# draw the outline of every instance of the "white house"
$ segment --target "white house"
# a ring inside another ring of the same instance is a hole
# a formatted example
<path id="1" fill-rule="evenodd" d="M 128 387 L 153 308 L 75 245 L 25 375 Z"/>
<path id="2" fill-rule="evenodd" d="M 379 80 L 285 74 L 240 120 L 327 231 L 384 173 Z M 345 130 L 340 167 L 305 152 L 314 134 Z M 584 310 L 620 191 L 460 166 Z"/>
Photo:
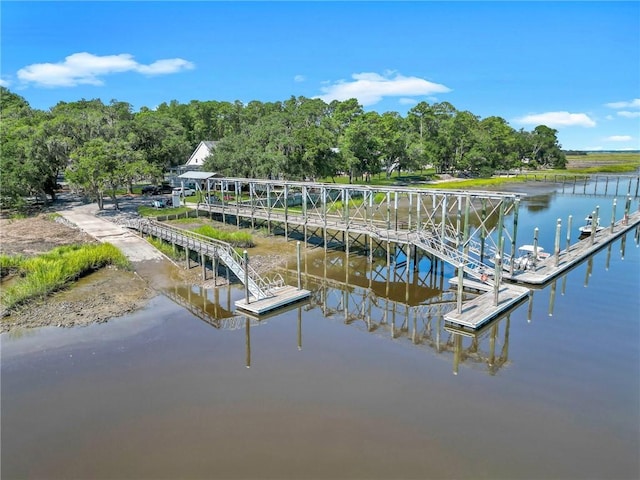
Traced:
<path id="1" fill-rule="evenodd" d="M 204 161 L 211 153 L 215 147 L 217 142 L 213 141 L 201 141 L 189 158 L 184 167 L 202 167 Z"/>

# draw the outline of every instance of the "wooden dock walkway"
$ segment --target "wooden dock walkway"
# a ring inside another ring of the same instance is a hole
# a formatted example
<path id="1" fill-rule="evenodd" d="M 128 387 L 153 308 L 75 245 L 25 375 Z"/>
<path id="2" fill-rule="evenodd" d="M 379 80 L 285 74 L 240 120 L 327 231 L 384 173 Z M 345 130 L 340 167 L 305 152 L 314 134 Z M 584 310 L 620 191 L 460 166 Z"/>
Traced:
<path id="1" fill-rule="evenodd" d="M 499 288 L 497 305 L 495 301 L 495 292 L 487 285 L 481 285 L 476 281 L 469 279 L 464 279 L 464 285 L 470 288 L 483 289 L 488 291 L 472 300 L 464 303 L 460 312 L 454 311 L 445 315 L 445 322 L 463 328 L 477 329 L 524 301 L 532 287 L 545 285 L 558 276 L 566 272 L 618 238 L 626 234 L 640 225 L 640 210 L 629 215 L 627 219 L 616 222 L 612 231 L 610 226 L 603 228 L 595 234 L 593 240 L 588 237 L 559 252 L 556 266 L 556 256 L 552 254 L 547 258 L 541 261 L 534 269 L 517 272 L 512 276 L 504 271 L 502 278 L 510 283 L 502 283 Z M 457 285 L 457 279 L 451 279 L 450 283 Z"/>
<path id="2" fill-rule="evenodd" d="M 311 292 L 304 289 L 287 286 L 282 280 L 268 280 L 261 277 L 250 265 L 248 258 L 244 259 L 237 254 L 231 245 L 186 230 L 152 221 L 139 219 L 128 221 L 126 225 L 130 228 L 138 230 L 142 234 L 151 235 L 191 251 L 197 252 L 202 262 L 204 272 L 205 257 L 222 261 L 245 286 L 248 298 L 236 302 L 236 307 L 258 315 L 275 310 L 309 297 Z"/>
<path id="3" fill-rule="evenodd" d="M 250 295 L 248 303 L 246 299 L 239 300 L 234 303 L 238 309 L 257 315 L 262 315 L 267 313 L 302 301 L 310 297 L 310 291 L 303 289 L 299 289 L 293 286 L 286 285 L 272 289 L 273 296 L 261 299 L 257 299 Z"/>
<path id="4" fill-rule="evenodd" d="M 502 279 L 510 282 L 532 286 L 542 286 L 580 263 L 596 252 L 640 225 L 640 210 L 629 215 L 627 221 L 621 220 L 615 223 L 612 233 L 610 225 L 595 233 L 593 243 L 589 236 L 572 245 L 567 249 L 560 251 L 558 257 L 556 266 L 556 256 L 552 254 L 537 264 L 534 269 L 514 272 L 513 276 L 505 272 Z"/>
<path id="5" fill-rule="evenodd" d="M 518 305 L 528 297 L 529 293 L 529 289 L 517 285 L 507 284 L 502 284 L 499 288 L 497 305 L 494 305 L 495 301 L 495 292 L 491 291 L 479 296 L 474 299 L 463 304 L 461 312 L 453 311 L 444 316 L 445 323 L 453 324 L 462 327 L 476 329 Z"/>

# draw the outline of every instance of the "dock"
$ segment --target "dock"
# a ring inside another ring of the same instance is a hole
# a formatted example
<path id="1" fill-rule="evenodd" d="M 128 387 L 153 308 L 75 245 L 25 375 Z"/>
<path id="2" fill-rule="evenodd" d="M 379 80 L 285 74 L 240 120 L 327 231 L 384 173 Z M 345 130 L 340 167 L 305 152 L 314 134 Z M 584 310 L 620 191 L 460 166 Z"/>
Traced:
<path id="1" fill-rule="evenodd" d="M 490 291 L 481 295 L 470 301 L 464 303 L 460 312 L 454 311 L 448 313 L 444 316 L 445 324 L 452 324 L 461 327 L 465 327 L 473 329 L 477 329 L 497 317 L 520 304 L 529 296 L 529 289 L 521 286 L 509 284 L 503 284 L 499 287 L 498 296 L 498 301 L 495 305 L 495 295 L 494 291 Z"/>
<path id="2" fill-rule="evenodd" d="M 463 279 L 463 288 L 470 289 L 487 292 L 492 291 L 494 287 L 493 284 L 485 283 L 468 277 Z M 457 277 L 453 277 L 448 280 L 450 285 L 457 288 L 459 284 L 459 281 Z"/>
<path id="3" fill-rule="evenodd" d="M 513 276 L 505 272 L 502 279 L 510 282 L 532 286 L 542 286 L 576 266 L 596 252 L 640 225 L 640 212 L 634 212 L 626 219 L 616 222 L 613 229 L 609 226 L 597 231 L 592 241 L 590 236 L 572 245 L 567 249 L 560 251 L 557 257 L 553 254 L 541 261 L 533 269 L 514 272 Z"/>
<path id="4" fill-rule="evenodd" d="M 257 315 L 262 315 L 275 310 L 295 304 L 309 298 L 311 294 L 310 290 L 300 289 L 293 286 L 284 285 L 284 286 L 271 289 L 272 296 L 266 298 L 258 299 L 253 296 L 249 296 L 249 301 L 245 298 L 235 302 L 235 306 L 239 309 Z"/>

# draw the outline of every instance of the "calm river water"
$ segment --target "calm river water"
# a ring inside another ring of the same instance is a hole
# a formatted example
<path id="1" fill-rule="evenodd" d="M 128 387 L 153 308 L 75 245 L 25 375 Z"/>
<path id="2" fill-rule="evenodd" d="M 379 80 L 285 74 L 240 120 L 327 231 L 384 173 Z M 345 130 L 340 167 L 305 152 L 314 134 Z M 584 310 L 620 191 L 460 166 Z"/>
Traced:
<path id="1" fill-rule="evenodd" d="M 631 232 L 545 288 L 534 292 L 533 298 L 474 337 L 462 337 L 445 329 L 441 319 L 416 305 L 451 305 L 451 295 L 439 289 L 454 272 L 445 267 L 443 277 L 426 273 L 428 261 L 407 285 L 401 278 L 387 287 L 378 264 L 370 266 L 362 257 L 314 249 L 305 254 L 305 286 L 314 292 L 314 301 L 258 322 L 233 313 L 233 302 L 244 295 L 239 285 L 208 292 L 205 300 L 197 288 L 178 287 L 154 299 L 146 310 L 99 325 L 69 329 L 47 328 L 2 335 L 1 446 L 2 478 L 108 478 L 250 478 L 345 478 L 636 479 L 640 477 L 640 251 Z M 518 243 L 531 243 L 534 227 L 540 227 L 540 245 L 552 251 L 556 219 L 573 215 L 575 233 L 584 216 L 600 204 L 603 219 L 610 219 L 613 198 L 531 191 L 520 210 Z M 170 298 L 180 297 L 218 319 L 206 323 Z M 400 301 L 409 289 L 410 308 Z M 622 214 L 623 197 L 618 198 L 618 219 Z"/>

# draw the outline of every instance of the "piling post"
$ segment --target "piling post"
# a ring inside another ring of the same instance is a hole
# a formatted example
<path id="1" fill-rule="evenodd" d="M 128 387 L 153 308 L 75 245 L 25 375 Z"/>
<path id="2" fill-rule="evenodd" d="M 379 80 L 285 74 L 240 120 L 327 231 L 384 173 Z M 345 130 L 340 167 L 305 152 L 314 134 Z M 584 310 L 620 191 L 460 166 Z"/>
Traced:
<path id="1" fill-rule="evenodd" d="M 482 198 L 481 224 L 480 239 L 481 244 L 480 249 L 480 262 L 484 263 L 485 244 L 486 228 L 485 224 L 486 220 L 486 198 Z M 518 217 L 517 216 L 517 206 L 514 214 L 514 218 Z M 513 271 L 510 272 L 513 274 Z M 516 228 L 513 229 L 516 230 Z"/>
<path id="2" fill-rule="evenodd" d="M 460 314 L 462 313 L 462 306 L 463 288 L 464 264 L 465 263 L 461 262 L 458 267 L 458 277 L 457 300 L 457 313 Z"/>
<path id="3" fill-rule="evenodd" d="M 302 242 L 298 241 L 296 246 L 297 252 L 297 278 L 298 290 L 301 290 L 301 243 Z"/>
<path id="4" fill-rule="evenodd" d="M 289 193 L 289 188 L 288 184 L 285 184 L 284 189 L 284 218 L 285 238 L 287 242 L 289 238 L 288 221 L 288 215 Z"/>
<path id="5" fill-rule="evenodd" d="M 567 225 L 566 247 L 566 249 L 567 253 L 569 250 L 571 238 L 572 220 L 572 215 L 569 215 Z"/>
<path id="6" fill-rule="evenodd" d="M 561 227 L 561 220 L 559 217 L 557 220 L 556 230 L 555 245 L 554 254 L 555 252 L 555 266 L 557 267 L 559 264 L 560 243 Z"/>
<path id="7" fill-rule="evenodd" d="M 395 231 L 399 230 L 398 229 L 398 191 L 394 192 L 394 209 L 395 227 Z"/>
<path id="8" fill-rule="evenodd" d="M 596 206 L 596 210 L 592 212 L 592 221 L 591 230 L 590 241 L 591 245 L 593 245 L 595 240 L 595 235 L 597 230 L 597 226 L 599 222 L 599 206 Z"/>
<path id="9" fill-rule="evenodd" d="M 610 228 L 611 233 L 613 233 L 614 232 L 615 218 L 616 213 L 617 199 L 615 198 L 614 197 L 612 209 L 612 214 Z"/>
<path id="10" fill-rule="evenodd" d="M 625 202 L 624 214 L 623 219 L 623 225 L 627 225 L 628 223 L 630 210 L 631 204 L 631 198 L 632 197 L 628 196 Z"/>
<path id="11" fill-rule="evenodd" d="M 469 241 L 468 243 L 469 237 L 469 216 L 471 200 L 469 194 L 467 194 L 466 197 L 463 228 L 462 235 L 462 241 L 464 246 L 463 249 L 464 257 L 467 258 L 469 253 Z"/>
<path id="12" fill-rule="evenodd" d="M 248 253 L 246 249 L 243 251 L 244 267 L 244 277 L 245 295 L 245 299 L 247 306 L 250 302 L 249 279 L 248 268 L 248 266 L 249 258 Z"/>
<path id="13" fill-rule="evenodd" d="M 202 273 L 202 280 L 205 281 L 206 281 L 206 257 L 204 253 L 201 253 L 201 257 Z"/>
<path id="14" fill-rule="evenodd" d="M 504 228 L 504 221 L 505 205 L 505 201 L 503 198 L 501 201 L 500 199 L 499 215 L 497 229 L 497 237 L 498 241 L 500 241 L 504 242 L 503 234 Z"/>
<path id="15" fill-rule="evenodd" d="M 538 253 L 538 240 L 539 230 L 537 226 L 534 230 L 533 249 L 533 257 L 532 261 L 533 261 L 534 270 L 537 265 Z"/>
<path id="16" fill-rule="evenodd" d="M 446 224 L 448 196 L 446 193 L 443 197 L 442 201 L 441 220 L 441 238 L 443 241 L 446 237 Z"/>
<path id="17" fill-rule="evenodd" d="M 462 213 L 462 197 L 458 195 L 457 199 L 457 203 L 456 226 L 456 248 L 458 249 L 460 245 L 461 233 L 462 233 L 461 229 Z"/>
<path id="18" fill-rule="evenodd" d="M 515 263 L 514 261 L 516 257 L 516 247 L 518 224 L 518 220 L 519 206 L 520 200 L 516 198 L 515 203 L 514 211 L 513 216 L 513 232 L 511 244 L 511 251 L 510 270 L 510 274 L 513 275 L 514 273 Z"/>
<path id="19" fill-rule="evenodd" d="M 186 267 L 188 271 L 190 268 L 190 251 L 188 247 L 185 247 L 186 257 Z"/>
<path id="20" fill-rule="evenodd" d="M 495 259 L 494 266 L 495 264 L 494 277 L 494 306 L 497 306 L 499 302 L 500 276 L 501 278 L 501 261 L 502 263 L 500 252 L 496 252 Z"/>
<path id="21" fill-rule="evenodd" d="M 386 198 L 386 226 L 387 230 L 390 230 L 391 222 L 391 196 L 390 198 L 391 193 L 387 191 Z"/>

